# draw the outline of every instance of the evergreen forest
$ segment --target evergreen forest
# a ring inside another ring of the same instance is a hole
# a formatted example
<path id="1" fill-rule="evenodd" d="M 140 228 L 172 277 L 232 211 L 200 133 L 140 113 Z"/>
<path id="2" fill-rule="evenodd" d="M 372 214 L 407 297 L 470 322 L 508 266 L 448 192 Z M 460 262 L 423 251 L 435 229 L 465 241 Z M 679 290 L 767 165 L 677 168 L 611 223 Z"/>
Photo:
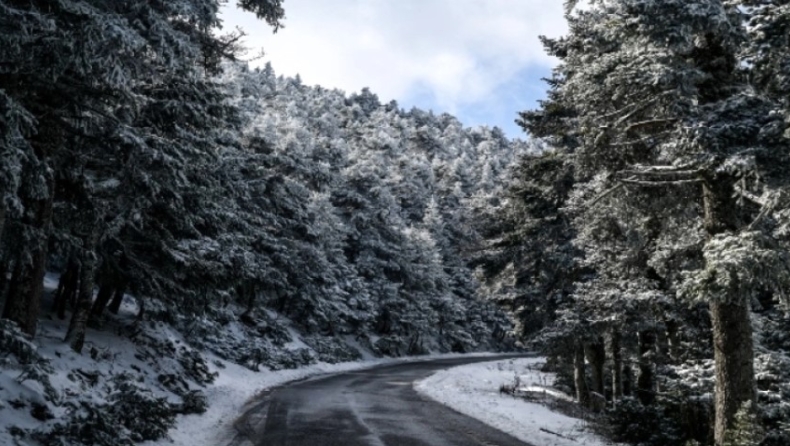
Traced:
<path id="1" fill-rule="evenodd" d="M 781 446 L 790 444 L 790 35 L 790 0 L 565 0 L 568 34 L 541 42 L 558 64 L 545 82 L 546 96 L 535 110 L 512 110 L 525 139 L 509 139 L 498 127 L 467 127 L 449 114 L 384 103 L 368 88 L 352 93 L 304 84 L 300 78 L 278 75 L 271 63 L 255 67 L 245 60 L 244 31 L 223 31 L 218 13 L 227 0 L 0 0 L 0 416 L 19 417 L 0 437 L 15 444 L 127 446 L 166 438 L 177 416 L 202 414 L 211 403 L 204 393 L 230 363 L 258 372 L 374 358 L 451 353 L 534 351 L 546 358 L 546 367 L 599 431 L 612 442 L 648 446 Z M 236 6 L 254 14 L 274 32 L 287 23 L 284 0 L 236 0 Z"/>

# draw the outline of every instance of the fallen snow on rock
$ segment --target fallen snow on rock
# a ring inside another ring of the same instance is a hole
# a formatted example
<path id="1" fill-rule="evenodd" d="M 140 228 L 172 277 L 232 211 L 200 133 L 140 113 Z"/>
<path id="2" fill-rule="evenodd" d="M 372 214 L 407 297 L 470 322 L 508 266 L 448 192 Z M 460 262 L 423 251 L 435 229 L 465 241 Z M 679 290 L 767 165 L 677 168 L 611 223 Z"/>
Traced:
<path id="1" fill-rule="evenodd" d="M 554 380 L 552 374 L 538 371 L 536 365 L 543 362 L 543 358 L 520 358 L 464 365 L 441 371 L 416 383 L 414 387 L 418 392 L 446 405 L 457 411 L 472 417 L 528 443 L 543 446 L 601 446 L 608 443 L 585 428 L 584 421 L 551 411 L 544 405 L 530 402 L 499 392 L 502 384 L 512 385 L 518 375 L 521 389 L 545 389 L 548 394 L 551 390 L 546 387 Z"/>

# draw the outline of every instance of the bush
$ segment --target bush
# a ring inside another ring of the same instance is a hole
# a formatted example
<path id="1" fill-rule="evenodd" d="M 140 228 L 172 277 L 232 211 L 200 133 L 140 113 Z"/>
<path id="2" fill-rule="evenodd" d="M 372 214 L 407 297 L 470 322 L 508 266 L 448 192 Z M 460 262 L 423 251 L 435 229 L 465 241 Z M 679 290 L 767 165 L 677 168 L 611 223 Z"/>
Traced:
<path id="1" fill-rule="evenodd" d="M 183 395 L 181 404 L 174 406 L 174 409 L 177 413 L 185 415 L 192 414 L 200 414 L 205 413 L 208 407 L 208 400 L 204 393 L 198 390 L 192 390 Z"/>
<path id="2" fill-rule="evenodd" d="M 168 402 L 166 398 L 156 398 L 151 391 L 130 380 L 127 375 L 119 375 L 115 380 L 114 391 L 110 396 L 109 412 L 114 416 L 118 423 L 127 428 L 133 441 L 155 440 L 165 437 L 169 428 L 173 426 L 176 413 Z"/>
<path id="3" fill-rule="evenodd" d="M 610 432 L 611 439 L 617 442 L 622 442 L 640 446 L 655 446 L 678 445 L 684 444 L 685 439 L 674 419 L 666 415 L 663 409 L 656 405 L 644 406 L 634 398 L 623 398 L 614 408 L 607 411 L 605 418 Z"/>
<path id="4" fill-rule="evenodd" d="M 0 319 L 0 351 L 9 353 L 15 358 L 18 365 L 42 364 L 42 367 L 48 367 L 49 361 L 39 354 L 36 347 L 21 330 L 16 323 L 7 319 Z"/>
<path id="5" fill-rule="evenodd" d="M 70 409 L 68 417 L 64 423 L 58 423 L 46 429 L 34 432 L 33 437 L 45 446 L 133 446 L 134 442 L 130 437 L 125 429 L 120 429 L 114 414 L 103 405 L 96 405 L 88 401 L 81 400 L 75 403 L 69 403 Z"/>
<path id="6" fill-rule="evenodd" d="M 356 349 L 347 345 L 341 340 L 337 338 L 319 335 L 309 336 L 304 338 L 304 342 L 312 348 L 317 353 L 319 361 L 330 363 L 334 363 L 354 361 L 361 359 L 362 357 L 361 353 Z"/>
<path id="7" fill-rule="evenodd" d="M 212 384 L 218 375 L 218 373 L 210 373 L 207 362 L 203 356 L 196 350 L 184 347 L 179 348 L 178 362 L 183 368 L 186 375 L 200 385 Z"/>
<path id="8" fill-rule="evenodd" d="M 122 374 L 113 378 L 113 387 L 106 403 L 98 403 L 86 400 L 80 400 L 66 404 L 69 408 L 69 412 L 65 420 L 34 432 L 32 436 L 46 446 L 131 446 L 138 442 L 163 438 L 174 424 L 176 411 L 164 398 L 157 398 L 147 389 L 132 381 L 128 375 Z"/>

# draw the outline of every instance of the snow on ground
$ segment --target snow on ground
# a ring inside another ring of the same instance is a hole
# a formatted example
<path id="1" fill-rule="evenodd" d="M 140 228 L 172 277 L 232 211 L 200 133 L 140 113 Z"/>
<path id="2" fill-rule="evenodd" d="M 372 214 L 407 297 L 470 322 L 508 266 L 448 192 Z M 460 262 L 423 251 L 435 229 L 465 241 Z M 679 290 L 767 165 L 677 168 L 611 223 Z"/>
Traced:
<path id="1" fill-rule="evenodd" d="M 170 439 L 162 439 L 158 441 L 143 443 L 144 446 L 166 445 L 201 446 L 211 446 L 228 444 L 236 434 L 233 428 L 233 421 L 242 414 L 245 404 L 252 398 L 264 390 L 288 382 L 326 373 L 339 372 L 373 366 L 385 362 L 385 360 L 331 364 L 321 363 L 297 369 L 255 372 L 235 364 L 223 361 L 227 368 L 219 370 L 220 374 L 214 384 L 204 389 L 210 405 L 207 412 L 201 415 L 180 416 L 173 430 L 169 432 Z M 208 355 L 212 361 L 216 359 Z"/>
<path id="2" fill-rule="evenodd" d="M 231 442 L 236 433 L 232 424 L 242 413 L 247 403 L 264 390 L 289 382 L 319 375 L 363 369 L 391 363 L 457 357 L 476 357 L 497 355 L 493 353 L 480 353 L 478 354 L 441 354 L 404 358 L 381 358 L 334 364 L 320 363 L 297 369 L 255 372 L 243 367 L 223 361 L 226 368 L 219 370 L 220 374 L 215 383 L 205 389 L 210 405 L 205 414 L 180 416 L 174 429 L 169 432 L 170 439 L 143 443 L 143 446 L 208 446 L 225 445 Z M 212 355 L 207 355 L 212 363 L 215 359 Z"/>
<path id="3" fill-rule="evenodd" d="M 175 404 L 181 400 L 163 388 L 157 380 L 162 373 L 177 373 L 180 368 L 176 357 L 150 357 L 156 352 L 120 333 L 131 323 L 137 310 L 133 300 L 127 298 L 116 321 L 109 321 L 103 330 L 88 329 L 85 349 L 82 354 L 75 353 L 62 341 L 69 322 L 48 316 L 41 319 L 34 349 L 49 361 L 52 371 L 48 376 L 61 404 L 49 404 L 56 421 L 67 414 L 68 408 L 61 403 L 66 400 L 88 400 L 97 403 L 106 403 L 108 388 L 113 377 L 125 372 L 134 375 L 140 384 L 151 391 L 155 397 L 164 397 Z M 231 442 L 236 434 L 233 423 L 243 412 L 247 403 L 264 390 L 292 381 L 323 374 L 363 369 L 390 363 L 452 357 L 492 356 L 496 354 L 444 354 L 405 358 L 373 358 L 371 354 L 359 346 L 364 355 L 362 361 L 334 364 L 320 363 L 296 369 L 256 372 L 203 351 L 209 371 L 218 375 L 214 382 L 204 387 L 190 381 L 190 388 L 198 388 L 205 392 L 209 405 L 208 410 L 200 415 L 181 415 L 177 417 L 176 426 L 168 432 L 169 438 L 145 442 L 143 446 L 208 446 L 225 445 Z M 0 359 L 0 445 L 29 444 L 14 437 L 8 428 L 12 425 L 26 429 L 35 429 L 42 423 L 31 416 L 30 404 L 39 402 L 46 405 L 43 396 L 46 390 L 34 379 L 21 379 L 23 369 Z M 189 349 L 188 344 L 180 333 L 163 323 L 146 323 L 143 331 L 138 336 L 152 345 L 167 343 L 178 349 Z M 47 274 L 45 281 L 46 294 L 43 304 L 47 308 L 52 304 L 50 294 L 58 284 L 57 275 Z M 293 340 L 287 347 L 306 347 L 296 332 L 289 328 Z M 492 383 L 492 392 L 498 390 L 499 381 Z M 24 406 L 14 407 L 15 401 L 25 402 Z M 350 338 L 346 341 L 353 345 L 356 341 Z M 502 382 L 513 376 L 509 373 Z M 91 377 L 97 382 L 88 382 Z"/>
<path id="4" fill-rule="evenodd" d="M 521 390 L 545 389 L 553 380 L 552 374 L 540 372 L 536 367 L 544 358 L 520 358 L 464 365 L 438 372 L 430 377 L 415 383 L 415 390 L 460 412 L 510 434 L 526 442 L 543 446 L 601 446 L 608 443 L 587 430 L 581 420 L 554 412 L 545 406 L 501 393 L 499 389 L 502 384 L 512 385 L 518 375 Z"/>

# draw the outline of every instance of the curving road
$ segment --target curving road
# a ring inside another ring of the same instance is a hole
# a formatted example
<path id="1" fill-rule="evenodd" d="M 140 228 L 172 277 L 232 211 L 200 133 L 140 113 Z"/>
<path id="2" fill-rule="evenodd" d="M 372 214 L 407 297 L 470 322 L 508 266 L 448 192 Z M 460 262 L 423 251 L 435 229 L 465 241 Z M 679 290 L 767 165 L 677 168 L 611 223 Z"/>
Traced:
<path id="1" fill-rule="evenodd" d="M 524 356 L 514 355 L 482 358 L 457 358 L 404 363 L 316 378 L 273 389 L 241 416 L 235 425 L 239 434 L 231 445 L 280 446 L 456 446 L 530 446 L 510 436 L 420 395 L 413 388 L 412 383 L 430 375 L 436 371 L 463 364 Z"/>

